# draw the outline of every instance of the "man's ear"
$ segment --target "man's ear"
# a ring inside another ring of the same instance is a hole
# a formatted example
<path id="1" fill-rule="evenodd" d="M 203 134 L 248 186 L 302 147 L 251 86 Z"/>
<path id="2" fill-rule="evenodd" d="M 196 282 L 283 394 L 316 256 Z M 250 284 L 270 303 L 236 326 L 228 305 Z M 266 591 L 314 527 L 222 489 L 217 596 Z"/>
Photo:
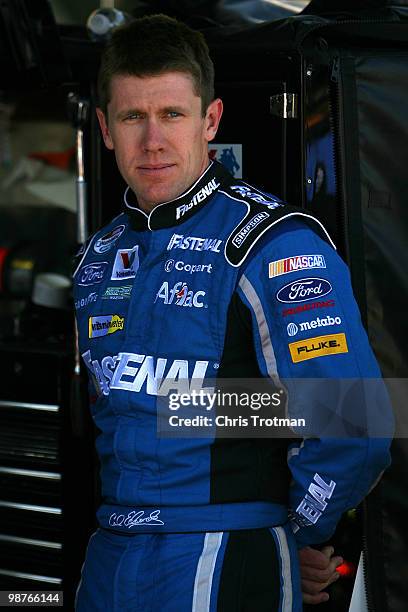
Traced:
<path id="1" fill-rule="evenodd" d="M 218 129 L 223 110 L 223 104 L 221 99 L 217 98 L 212 101 L 209 105 L 207 109 L 205 119 L 206 125 L 205 129 L 206 137 L 207 141 L 209 142 L 214 139 Z"/>
<path id="2" fill-rule="evenodd" d="M 112 140 L 109 129 L 106 117 L 104 113 L 101 108 L 96 108 L 96 111 L 103 138 L 105 145 L 108 149 L 113 150 L 114 148 L 113 140 Z"/>

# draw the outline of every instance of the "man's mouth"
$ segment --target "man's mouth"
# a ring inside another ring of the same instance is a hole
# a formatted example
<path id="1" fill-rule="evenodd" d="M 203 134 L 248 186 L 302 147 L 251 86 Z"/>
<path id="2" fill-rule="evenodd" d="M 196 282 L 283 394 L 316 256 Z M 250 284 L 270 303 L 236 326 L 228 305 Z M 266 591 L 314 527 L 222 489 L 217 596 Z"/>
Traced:
<path id="1" fill-rule="evenodd" d="M 138 165 L 138 169 L 143 172 L 152 173 L 165 171 L 170 168 L 174 167 L 175 164 L 144 164 L 139 166 Z"/>

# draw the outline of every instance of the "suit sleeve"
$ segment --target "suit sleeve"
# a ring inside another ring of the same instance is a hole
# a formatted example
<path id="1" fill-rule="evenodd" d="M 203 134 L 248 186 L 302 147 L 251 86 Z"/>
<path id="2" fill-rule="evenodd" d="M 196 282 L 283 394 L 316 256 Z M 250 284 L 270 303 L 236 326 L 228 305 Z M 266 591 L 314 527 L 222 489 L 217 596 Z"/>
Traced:
<path id="1" fill-rule="evenodd" d="M 302 431 L 304 438 L 288 447 L 288 463 L 292 476 L 289 507 L 291 522 L 299 547 L 324 542 L 331 536 L 343 512 L 356 506 L 374 485 L 390 461 L 389 448 L 393 425 L 392 411 L 379 368 L 369 344 L 352 291 L 348 268 L 332 247 L 301 222 L 289 220 L 270 231 L 263 245 L 241 271 L 238 292 L 242 300 L 251 310 L 254 340 L 258 363 L 263 376 L 272 378 L 277 386 L 282 382 L 288 393 L 288 412 L 291 417 L 303 415 L 315 425 Z M 331 428 L 325 427 L 330 420 Z"/>

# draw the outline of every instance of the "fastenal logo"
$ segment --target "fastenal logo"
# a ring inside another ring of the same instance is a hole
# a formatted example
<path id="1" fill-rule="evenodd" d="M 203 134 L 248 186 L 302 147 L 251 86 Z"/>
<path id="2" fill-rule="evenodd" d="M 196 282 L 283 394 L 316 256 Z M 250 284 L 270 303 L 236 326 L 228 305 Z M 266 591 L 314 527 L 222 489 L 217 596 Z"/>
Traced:
<path id="1" fill-rule="evenodd" d="M 319 357 L 348 352 L 348 348 L 345 333 L 338 334 L 327 335 L 306 339 L 288 344 L 292 360 L 295 363 Z"/>
<path id="2" fill-rule="evenodd" d="M 288 335 L 293 337 L 294 336 L 298 333 L 299 328 L 298 327 L 295 323 L 292 322 L 287 325 L 287 331 Z"/>
<path id="3" fill-rule="evenodd" d="M 310 321 L 306 321 L 299 324 L 301 331 L 306 331 L 320 327 L 328 326 L 341 325 L 342 321 L 340 317 L 335 317 L 327 316 L 322 318 L 318 317 L 314 320 Z"/>
<path id="4" fill-rule="evenodd" d="M 187 284 L 183 282 L 177 282 L 170 290 L 168 282 L 163 282 L 155 298 L 155 304 L 158 300 L 162 300 L 165 305 L 174 304 L 178 306 L 200 308 L 207 307 L 201 300 L 205 295 L 205 291 L 196 291 L 196 292 L 189 290 Z"/>
<path id="5" fill-rule="evenodd" d="M 97 301 L 98 295 L 98 294 L 94 292 L 91 292 L 86 298 L 82 298 L 75 301 L 75 308 L 78 310 L 89 305 L 90 304 Z"/>
<path id="6" fill-rule="evenodd" d="M 182 271 L 191 274 L 199 272 L 204 272 L 211 273 L 213 268 L 212 264 L 193 264 L 185 263 L 182 261 L 177 261 L 170 259 L 165 262 L 164 268 L 166 272 L 170 272 L 174 269 L 178 271 Z"/>
<path id="7" fill-rule="evenodd" d="M 139 267 L 138 246 L 137 244 L 131 249 L 119 249 L 116 254 L 112 272 L 111 279 L 115 281 L 134 278 Z"/>
<path id="8" fill-rule="evenodd" d="M 269 263 L 269 279 L 274 277 L 303 269 L 326 268 L 324 256 L 319 254 L 315 255 L 300 255 L 274 261 Z"/>
<path id="9" fill-rule="evenodd" d="M 220 183 L 217 183 L 215 177 L 210 180 L 208 184 L 206 185 L 196 193 L 188 204 L 184 204 L 176 208 L 176 218 L 177 220 L 185 214 L 192 208 L 206 199 L 220 186 Z"/>
<path id="10" fill-rule="evenodd" d="M 254 216 L 237 234 L 231 242 L 239 249 L 243 243 L 254 229 L 261 223 L 270 216 L 267 212 L 261 212 Z"/>
<path id="11" fill-rule="evenodd" d="M 136 393 L 143 391 L 149 395 L 167 395 L 172 391 L 180 394 L 202 389 L 207 393 L 213 393 L 215 388 L 203 388 L 209 361 L 196 361 L 190 362 L 184 359 L 175 359 L 171 361 L 166 358 L 134 353 L 124 352 L 112 356 L 108 355 L 103 357 L 100 361 L 92 359 L 91 351 L 87 350 L 82 356 L 85 364 L 91 373 L 96 390 L 100 394 L 109 395 L 111 389 L 124 390 Z"/>
<path id="12" fill-rule="evenodd" d="M 215 238 L 210 238 L 190 237 L 192 236 L 185 237 L 182 235 L 177 234 L 173 234 L 167 246 L 167 250 L 171 250 L 177 248 L 185 250 L 206 251 L 208 250 L 214 252 L 219 253 L 222 241 Z"/>
<path id="13" fill-rule="evenodd" d="M 132 286 L 120 286 L 118 287 L 107 287 L 104 294 L 102 295 L 102 299 L 111 299 L 115 300 L 124 299 L 129 299 L 131 295 Z"/>
<path id="14" fill-rule="evenodd" d="M 117 332 L 123 330 L 124 324 L 124 318 L 117 315 L 101 315 L 97 316 L 89 317 L 88 324 L 89 338 L 94 338 L 103 336 Z"/>
<path id="15" fill-rule="evenodd" d="M 125 229 L 125 225 L 119 225 L 103 236 L 96 241 L 94 245 L 94 251 L 98 253 L 103 253 L 109 250 L 117 240 L 122 234 Z"/>
<path id="16" fill-rule="evenodd" d="M 318 297 L 322 297 L 330 293 L 332 289 L 330 282 L 320 278 L 304 278 L 288 284 L 281 288 L 276 294 L 276 298 L 283 303 L 302 302 L 312 300 Z"/>
<path id="17" fill-rule="evenodd" d="M 240 195 L 248 198 L 254 201 L 262 204 L 266 204 L 269 209 L 274 209 L 283 205 L 272 198 L 268 198 L 258 192 L 252 191 L 252 189 L 244 185 L 235 185 L 230 188 L 236 192 Z"/>
<path id="18" fill-rule="evenodd" d="M 108 262 L 93 262 L 86 265 L 80 269 L 78 279 L 78 285 L 83 286 L 87 286 L 100 283 L 102 281 L 108 265 Z"/>

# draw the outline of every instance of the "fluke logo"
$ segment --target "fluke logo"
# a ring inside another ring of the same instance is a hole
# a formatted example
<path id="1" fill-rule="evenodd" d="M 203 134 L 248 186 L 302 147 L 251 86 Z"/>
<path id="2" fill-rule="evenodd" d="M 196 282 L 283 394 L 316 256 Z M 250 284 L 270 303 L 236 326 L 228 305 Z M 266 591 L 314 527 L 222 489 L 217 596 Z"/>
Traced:
<path id="1" fill-rule="evenodd" d="M 289 348 L 292 360 L 295 363 L 318 357 L 348 352 L 348 348 L 345 334 L 343 333 L 337 334 L 327 335 L 303 340 L 295 342 L 289 344 Z"/>

